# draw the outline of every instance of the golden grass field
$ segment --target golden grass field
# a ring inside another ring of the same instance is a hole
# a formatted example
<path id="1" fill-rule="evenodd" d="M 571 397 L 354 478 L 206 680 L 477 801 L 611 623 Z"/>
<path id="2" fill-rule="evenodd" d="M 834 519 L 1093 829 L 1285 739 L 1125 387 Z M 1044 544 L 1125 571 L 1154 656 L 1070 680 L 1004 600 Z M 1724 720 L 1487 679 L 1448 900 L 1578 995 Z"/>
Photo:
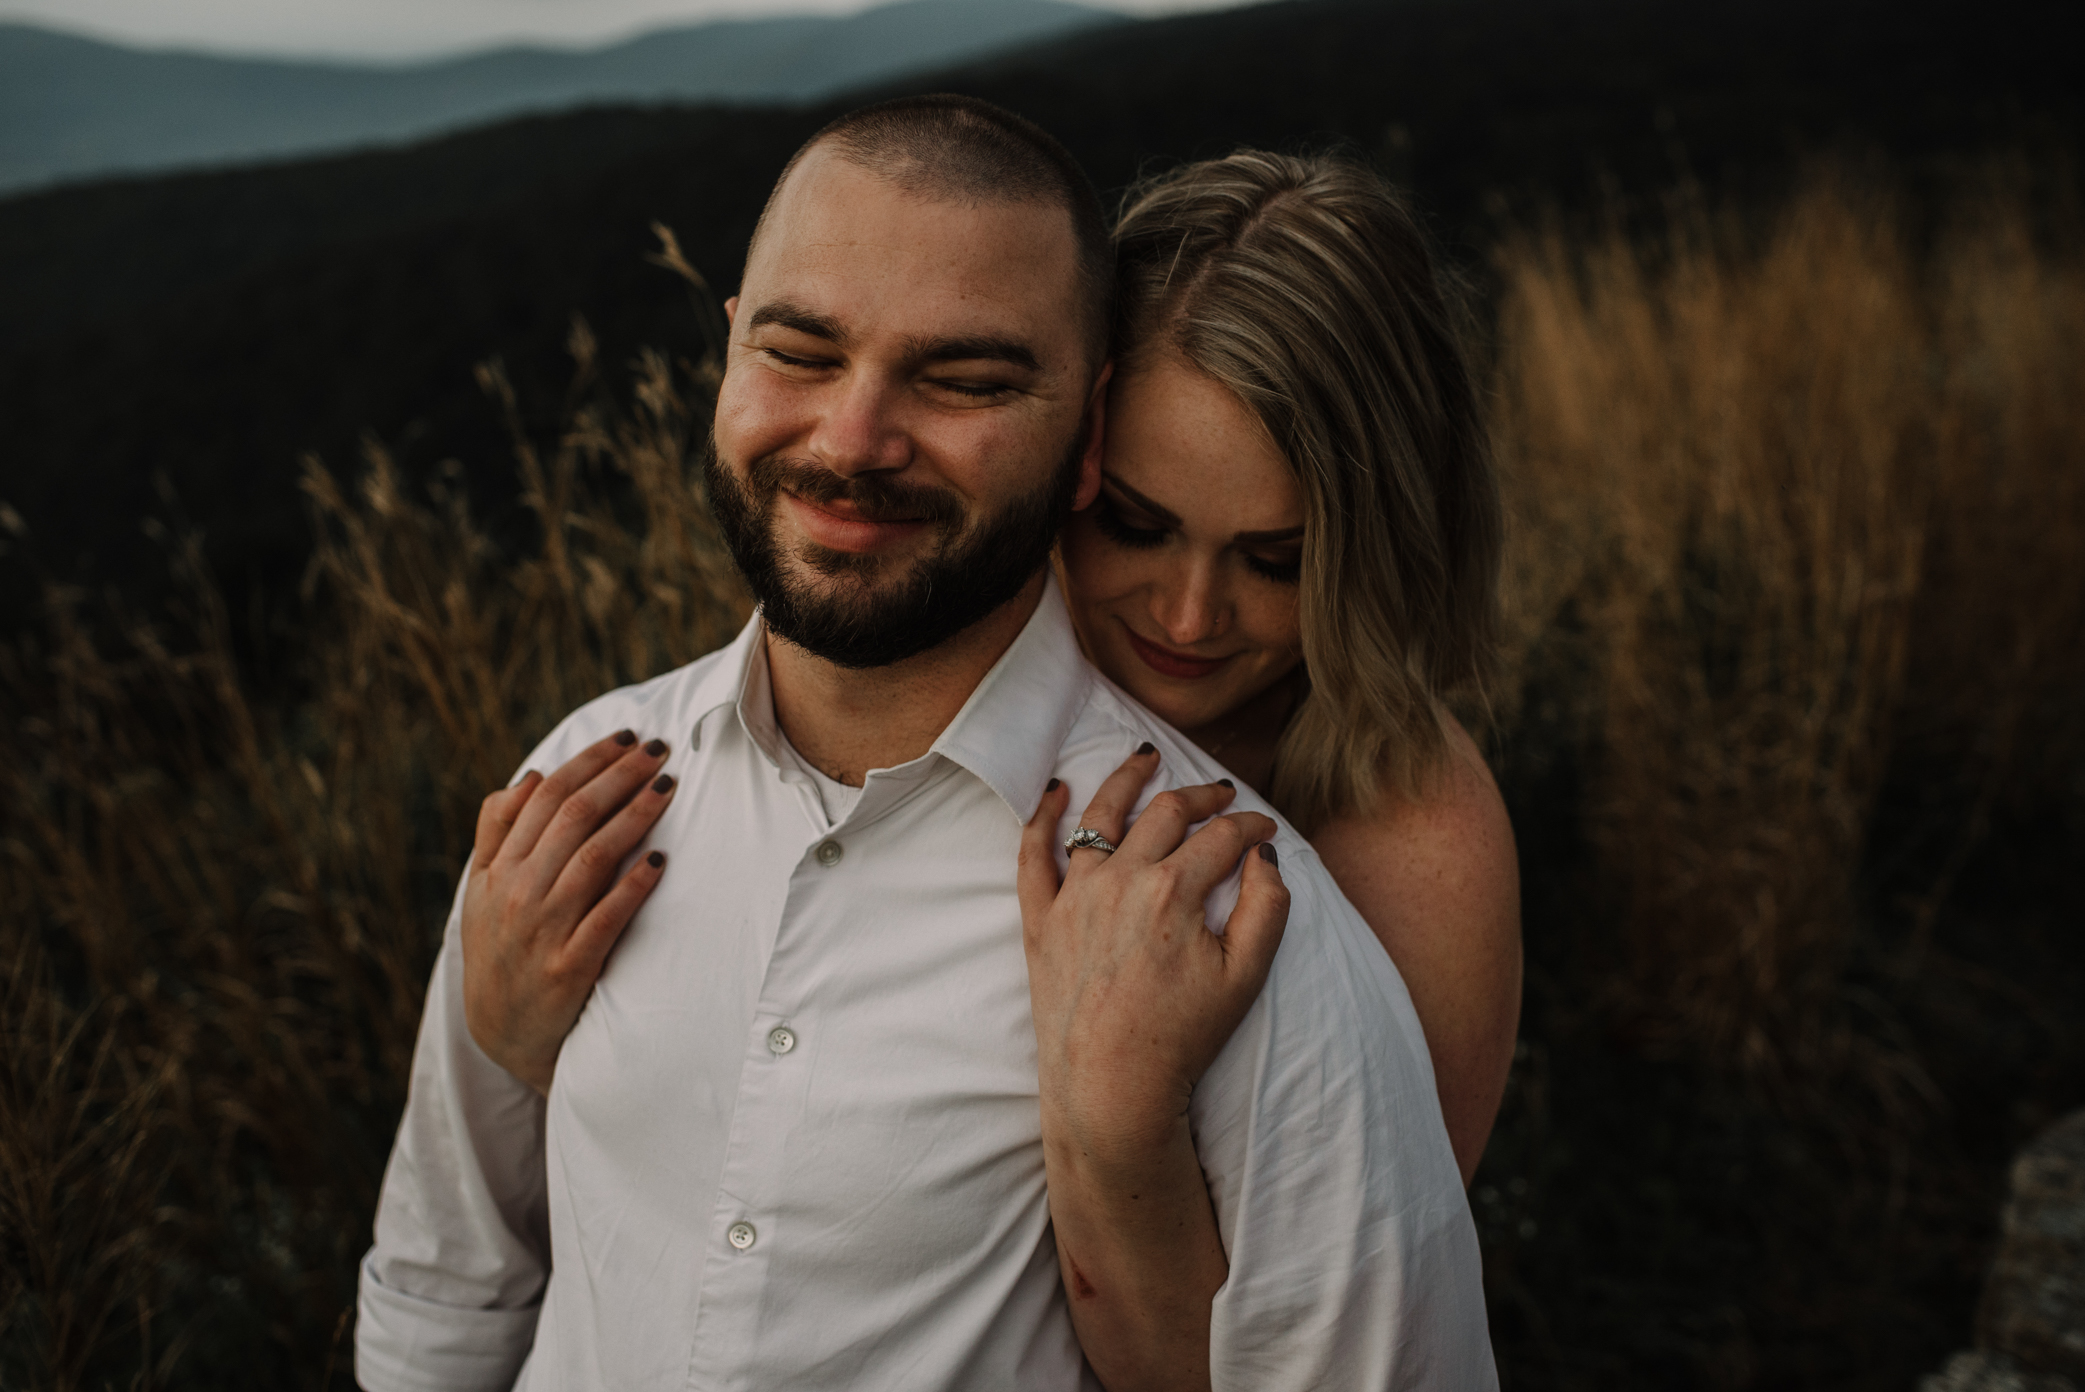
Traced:
<path id="1" fill-rule="evenodd" d="M 1963 872 L 2019 819 L 2076 817 L 2085 784 L 2085 260 L 2018 172 L 1970 176 L 1937 219 L 1848 175 L 1815 174 L 1770 214 L 1728 215 L 1678 197 L 1659 234 L 1540 230 L 1505 238 L 1486 272 L 1497 442 L 1510 497 L 1506 641 L 1490 697 L 1491 743 L 1526 843 L 1574 847 L 1551 879 L 1582 906 L 1563 959 L 1531 902 L 1529 949 L 1568 981 L 1571 1019 L 1634 1056 L 1716 1079 L 1798 1129 L 1865 1118 L 1851 1145 L 1915 1153 L 1953 1102 L 1916 1030 L 1892 1024 L 1889 981 L 1948 981 L 1940 930 Z M 314 541 L 295 650 L 255 655 L 183 538 L 167 537 L 169 597 L 150 614 L 58 588 L 33 632 L 0 655 L 0 1388 L 346 1385 L 353 1281 L 403 1091 L 423 984 L 478 803 L 559 715 L 598 692 L 683 663 L 724 641 L 747 608 L 702 507 L 696 464 L 715 367 L 651 357 L 605 372 L 575 326 L 580 402 L 560 439 L 516 446 L 532 541 L 497 547 L 454 491 L 411 489 L 377 446 L 351 478 L 309 463 Z M 1516 1311 L 1508 1385 L 1616 1386 L 1630 1377 L 1572 1353 L 1522 1248 L 1549 1214 L 1537 1190 L 1498 1264 L 1493 1306 Z M 1916 786 L 1912 865 L 1876 871 L 1885 797 Z M 1484 1194 L 1526 1194 L 1527 1145 L 1508 1140 L 1478 1179 Z M 1697 1385 L 1768 1385 L 1757 1351 Z M 1527 1135 L 1533 1082 L 1517 1078 L 1500 1135 Z M 1957 1221 L 1973 1232 L 1985 1193 L 1970 1186 Z M 515 407 L 495 366 L 484 373 L 493 401 Z M 1561 1025 L 1531 999 L 1530 1036 Z M 1776 1335 L 1754 1311 L 1747 1336 L 1764 1349 Z"/>

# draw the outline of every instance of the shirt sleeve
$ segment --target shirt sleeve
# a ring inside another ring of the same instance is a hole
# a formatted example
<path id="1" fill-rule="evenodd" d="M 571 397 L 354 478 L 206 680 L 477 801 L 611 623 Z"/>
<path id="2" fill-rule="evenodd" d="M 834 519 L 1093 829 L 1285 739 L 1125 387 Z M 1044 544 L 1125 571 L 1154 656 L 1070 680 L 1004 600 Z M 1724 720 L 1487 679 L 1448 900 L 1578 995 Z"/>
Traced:
<path id="1" fill-rule="evenodd" d="M 1190 1114 L 1231 1270 L 1211 1310 L 1211 1380 L 1215 1389 L 1427 1389 L 1431 1392 L 1492 1392 L 1498 1385 L 1489 1339 L 1475 1231 L 1441 1113 L 1424 1038 L 1403 983 L 1378 943 L 1301 838 L 1283 835 L 1278 850 L 1292 897 L 1291 919 L 1262 995 L 1195 1091 Z"/>
<path id="2" fill-rule="evenodd" d="M 538 1310 L 550 1268 L 544 1159 L 544 1105 L 533 1089 L 486 1057 L 469 1035 L 463 1014 L 460 922 L 463 888 L 460 884 L 431 979 L 411 1070 L 408 1100 L 383 1180 L 375 1223 L 375 1242 L 361 1266 L 355 1343 L 357 1380 L 369 1392 L 502 1392 L 512 1387 L 533 1343 Z"/>

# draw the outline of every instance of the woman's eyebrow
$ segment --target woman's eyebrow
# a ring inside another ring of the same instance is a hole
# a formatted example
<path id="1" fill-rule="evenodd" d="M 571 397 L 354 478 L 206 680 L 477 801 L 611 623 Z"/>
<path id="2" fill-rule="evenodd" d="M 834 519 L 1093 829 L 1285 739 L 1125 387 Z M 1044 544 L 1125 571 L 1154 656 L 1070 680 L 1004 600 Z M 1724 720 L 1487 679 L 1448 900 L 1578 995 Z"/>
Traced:
<path id="1" fill-rule="evenodd" d="M 1155 502 L 1112 475 L 1104 472 L 1103 477 L 1105 481 L 1157 520 L 1169 526 L 1177 527 L 1181 525 L 1181 519 L 1171 511 Z"/>
<path id="2" fill-rule="evenodd" d="M 1233 539 L 1236 544 L 1254 545 L 1278 543 L 1300 540 L 1304 532 L 1304 526 L 1300 524 L 1289 528 L 1274 530 L 1238 533 Z"/>

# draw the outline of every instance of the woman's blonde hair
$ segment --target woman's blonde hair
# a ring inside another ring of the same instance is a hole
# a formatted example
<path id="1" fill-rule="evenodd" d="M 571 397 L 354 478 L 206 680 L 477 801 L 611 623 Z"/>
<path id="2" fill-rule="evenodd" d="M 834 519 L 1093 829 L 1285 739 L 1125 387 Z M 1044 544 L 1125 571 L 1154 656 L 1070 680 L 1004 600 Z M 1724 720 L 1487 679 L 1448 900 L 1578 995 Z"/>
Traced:
<path id="1" fill-rule="evenodd" d="M 1452 289 L 1402 196 L 1367 168 L 1348 158 L 1245 151 L 1177 169 L 1132 189 L 1116 231 L 1119 306 L 1117 358 L 1125 372 L 1153 353 L 1172 352 L 1235 393 L 1264 424 L 1298 476 L 1306 507 L 1299 608 L 1307 690 L 1278 745 L 1269 798 L 1306 832 L 1335 815 L 1370 812 L 1387 786 L 1419 796 L 1447 750 L 1444 699 L 1460 690 L 1479 690 L 1493 641 L 1502 515 L 1482 417 Z"/>

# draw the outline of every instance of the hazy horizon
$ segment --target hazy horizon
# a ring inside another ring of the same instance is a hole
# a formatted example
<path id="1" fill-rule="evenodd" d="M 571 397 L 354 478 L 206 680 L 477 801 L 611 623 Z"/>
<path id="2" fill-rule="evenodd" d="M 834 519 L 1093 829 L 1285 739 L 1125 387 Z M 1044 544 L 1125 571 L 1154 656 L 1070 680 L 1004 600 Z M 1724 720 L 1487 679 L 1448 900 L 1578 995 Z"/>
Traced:
<path id="1" fill-rule="evenodd" d="M 445 59 L 513 45 L 582 50 L 612 45 L 652 31 L 724 19 L 760 19 L 802 14 L 844 15 L 870 9 L 888 0 L 433 0 L 194 0 L 172 9 L 157 0 L 0 0 L 0 23 L 23 23 L 95 41 L 142 49 L 241 58 L 390 64 Z M 1233 7 L 1245 0 L 1072 0 L 1091 8 L 1143 17 Z"/>

